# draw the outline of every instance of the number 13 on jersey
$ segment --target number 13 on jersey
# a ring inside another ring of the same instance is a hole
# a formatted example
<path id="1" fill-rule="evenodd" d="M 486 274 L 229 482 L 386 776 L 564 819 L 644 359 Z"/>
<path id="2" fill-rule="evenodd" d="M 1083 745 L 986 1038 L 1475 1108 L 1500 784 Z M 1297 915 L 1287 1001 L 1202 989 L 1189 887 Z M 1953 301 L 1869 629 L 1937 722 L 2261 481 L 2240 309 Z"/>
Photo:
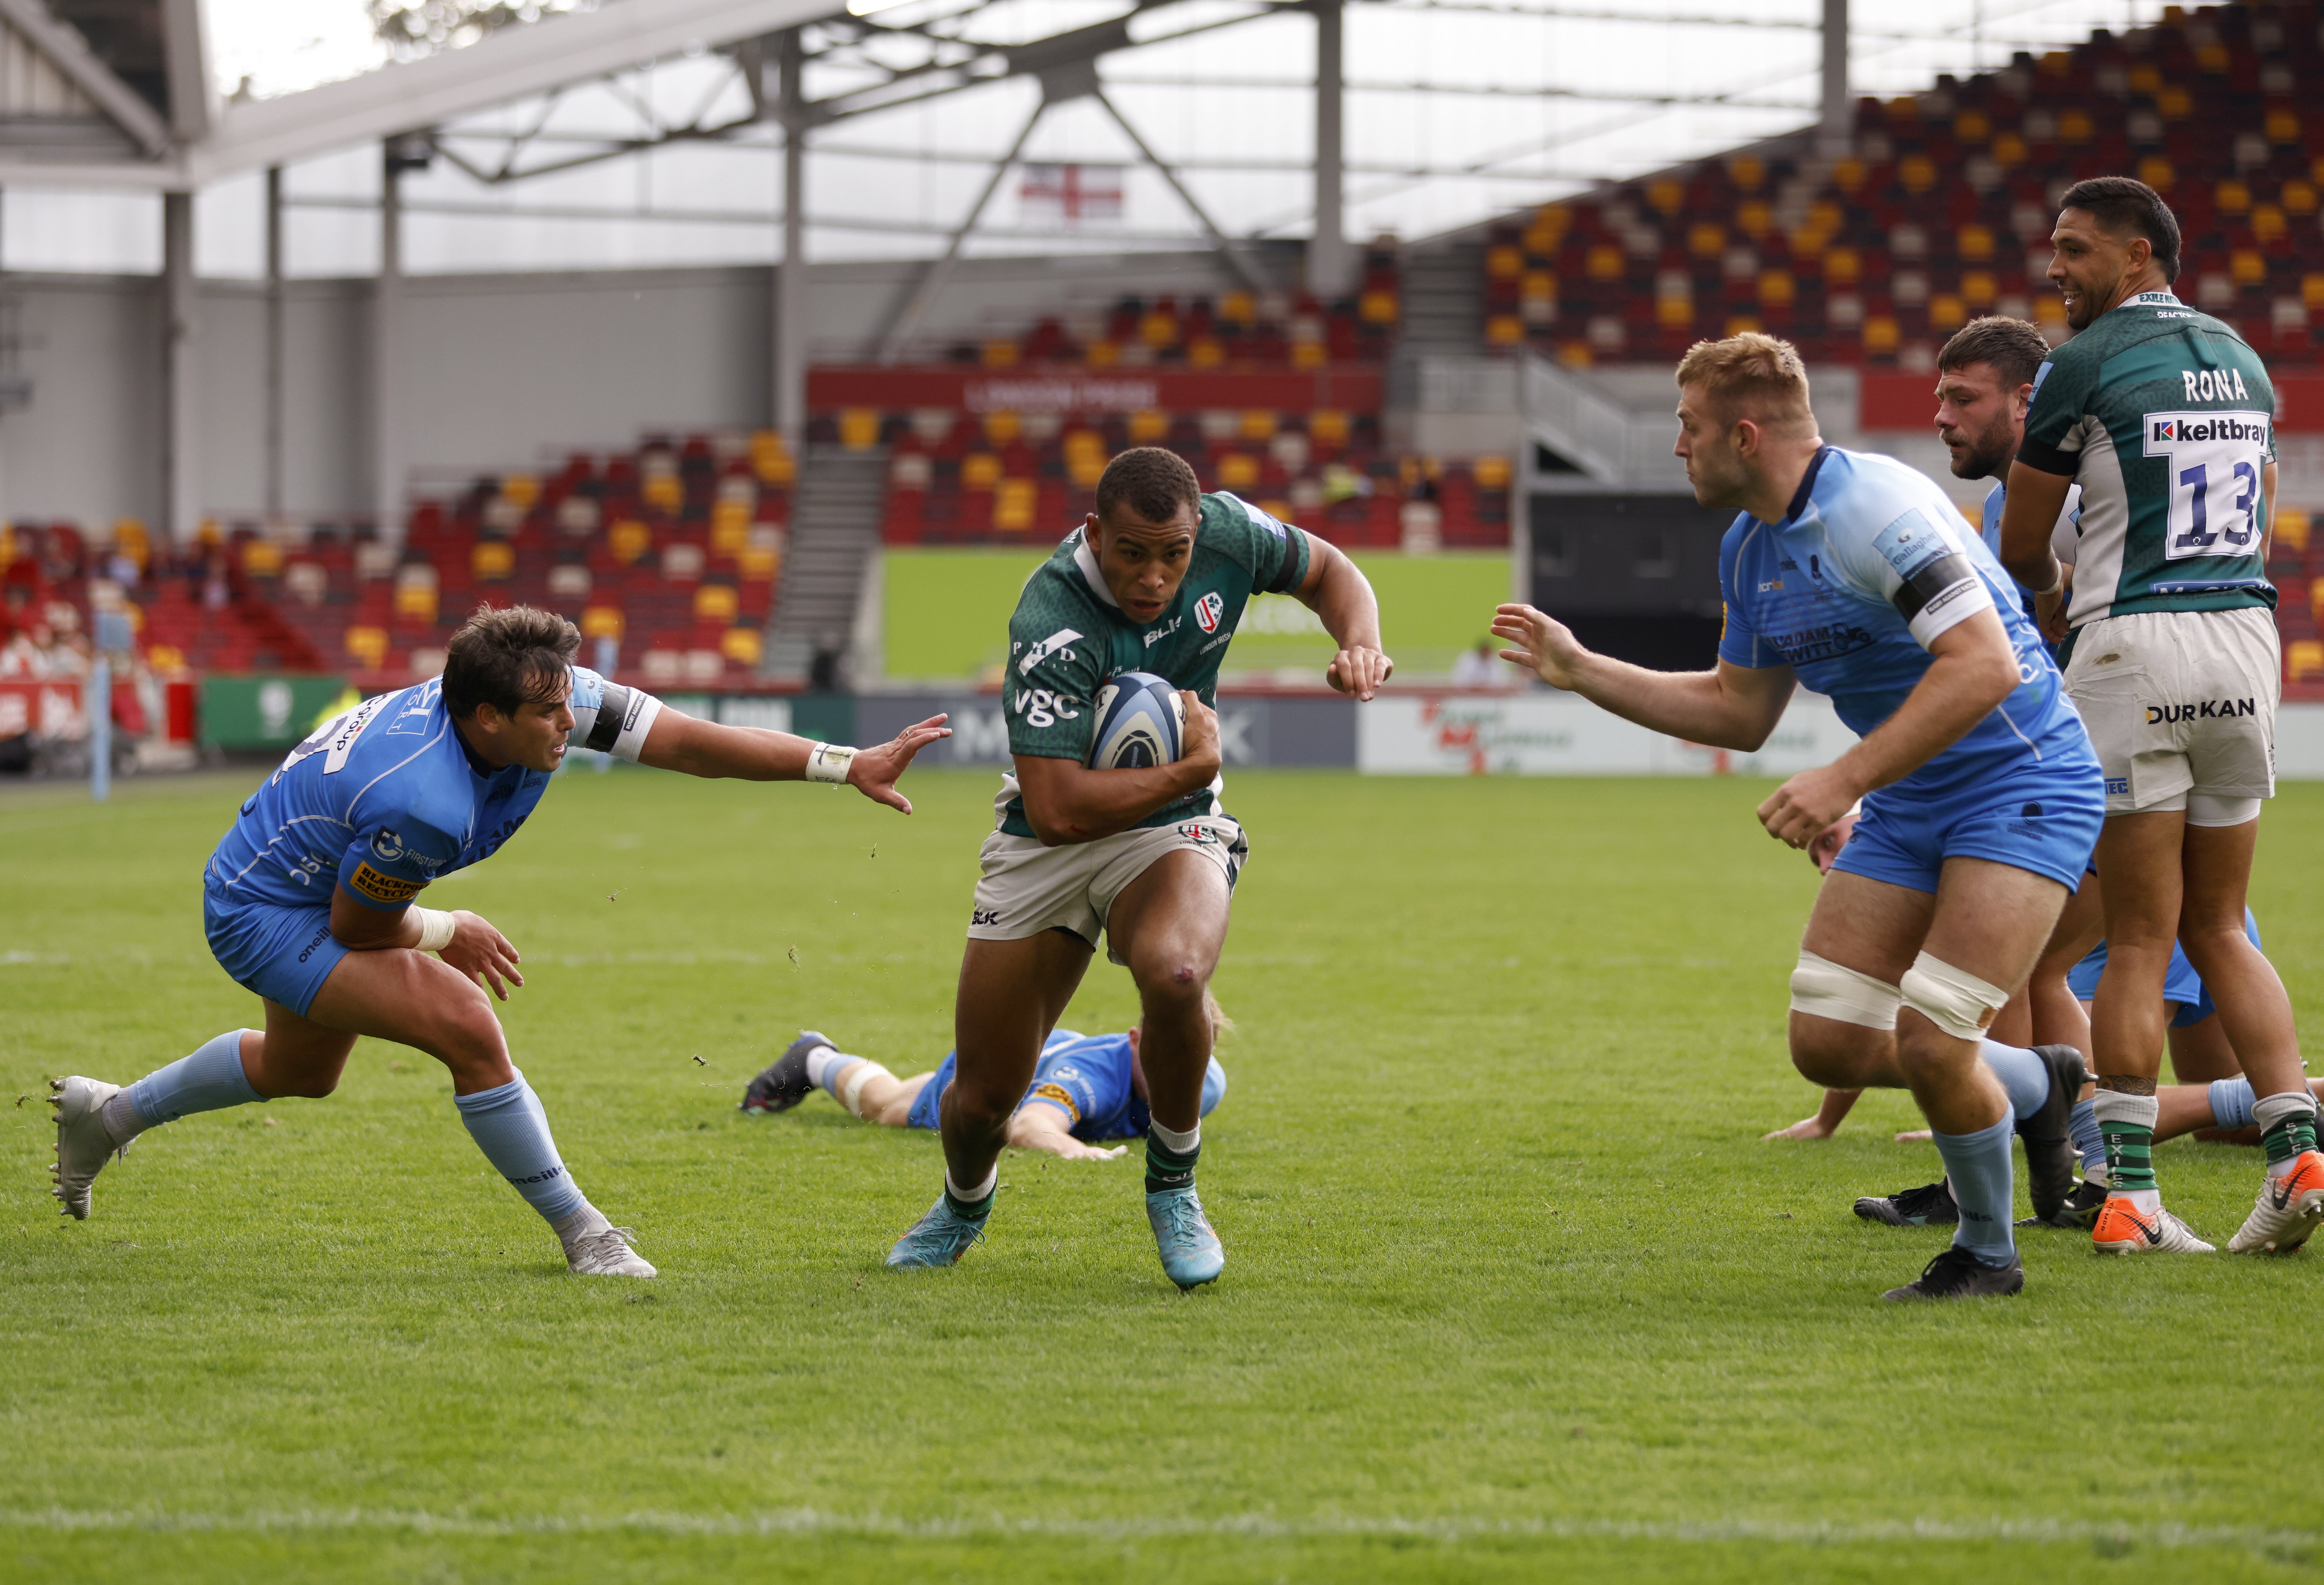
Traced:
<path id="1" fill-rule="evenodd" d="M 2263 472 L 2269 455 L 2271 416 L 2238 410 L 2146 414 L 2144 455 L 2167 459 L 2170 489 L 2167 557 L 2173 559 L 2201 556 L 2255 556 L 2259 554 Z"/>

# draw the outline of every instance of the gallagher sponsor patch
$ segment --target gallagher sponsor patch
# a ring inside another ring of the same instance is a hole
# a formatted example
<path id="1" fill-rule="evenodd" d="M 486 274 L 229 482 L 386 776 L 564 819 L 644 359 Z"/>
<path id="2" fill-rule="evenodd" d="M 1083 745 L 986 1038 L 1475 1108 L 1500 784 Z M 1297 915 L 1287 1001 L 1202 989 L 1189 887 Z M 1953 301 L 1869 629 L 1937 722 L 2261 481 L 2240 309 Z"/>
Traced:
<path id="1" fill-rule="evenodd" d="M 350 889 L 364 897 L 383 904 L 408 903 L 425 886 L 425 882 L 383 874 L 366 863 L 360 863 L 346 883 Z"/>

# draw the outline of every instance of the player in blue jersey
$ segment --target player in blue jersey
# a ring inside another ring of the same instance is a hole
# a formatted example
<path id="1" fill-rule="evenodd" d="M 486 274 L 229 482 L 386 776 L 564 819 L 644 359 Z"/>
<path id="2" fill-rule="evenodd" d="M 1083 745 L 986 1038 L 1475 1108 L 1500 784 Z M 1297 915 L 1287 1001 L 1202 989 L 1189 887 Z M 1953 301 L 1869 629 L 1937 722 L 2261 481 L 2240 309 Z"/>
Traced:
<path id="1" fill-rule="evenodd" d="M 1631 721 L 1696 742 L 1754 751 L 1775 729 L 1797 682 L 1826 694 L 1860 741 L 1833 764 L 1792 777 L 1757 811 L 1770 834 L 1803 850 L 1860 798 L 1863 818 L 1819 893 L 1792 982 L 1791 1050 L 1803 1074 L 1831 1088 L 1906 1083 L 1931 1123 L 1962 1208 L 1954 1243 L 1891 1299 L 2015 1294 L 2024 1281 L 2013 1235 L 2011 1133 L 2020 1119 L 2062 1151 L 2065 1114 L 2083 1080 L 2080 1056 L 2067 1048 L 2026 1049 L 1986 1039 L 1986 1028 L 2028 974 L 2084 869 L 2104 808 L 2098 763 L 2040 639 L 2020 612 L 2008 579 L 1935 484 L 1902 463 L 1824 446 L 1812 414 L 1805 371 L 1789 344 L 1754 333 L 1695 346 L 1678 366 L 1681 456 L 1701 502 L 1740 509 L 1720 551 L 1727 619 L 1715 670 L 1687 674 L 1655 672 L 1590 653 L 1562 623 L 1526 605 L 1501 606 L 1494 631 L 1513 645 L 1505 657 Z"/>
<path id="2" fill-rule="evenodd" d="M 1146 1077 L 1138 1056 L 1140 1032 L 1136 1027 L 1123 1033 L 1087 1037 L 1068 1029 L 1053 1030 L 1043 1046 L 1031 1083 L 1009 1120 L 1006 1145 L 1073 1159 L 1111 1160 L 1125 1155 L 1128 1147 L 1110 1142 L 1146 1137 L 1151 1118 Z M 807 1031 L 747 1087 L 741 1110 L 754 1113 L 786 1111 L 818 1088 L 861 1120 L 891 1127 L 938 1130 L 940 1101 L 956 1074 L 956 1053 L 947 1052 L 936 1069 L 901 1079 L 876 1060 L 840 1052 L 819 1032 Z M 1209 1059 L 1201 1091 L 1198 1115 L 1207 1118 L 1226 1094 L 1226 1074 L 1214 1055 Z M 1213 1001 L 1213 1025 L 1222 1022 Z"/>
<path id="3" fill-rule="evenodd" d="M 210 948 L 227 974 L 264 1000 L 264 1030 L 231 1030 L 124 1089 L 78 1075 L 51 1082 L 58 1125 L 55 1193 L 71 1216 L 87 1217 L 97 1172 L 144 1130 L 198 1111 L 333 1092 L 358 1035 L 413 1046 L 443 1062 L 453 1076 L 455 1104 L 484 1155 L 555 1230 L 576 1274 L 651 1276 L 655 1270 L 579 1192 L 560 1160 L 540 1101 L 513 1064 L 491 1000 L 523 984 L 517 949 L 477 913 L 432 911 L 413 901 L 431 882 L 491 856 L 530 815 L 570 745 L 706 778 L 848 782 L 876 801 L 911 812 L 894 785 L 918 749 L 945 733 L 941 716 L 908 729 L 888 745 L 862 751 L 699 721 L 571 663 L 580 636 L 561 616 L 519 607 L 479 610 L 452 639 L 442 678 L 369 700 L 315 732 L 247 801 L 205 870 L 204 922 Z"/>

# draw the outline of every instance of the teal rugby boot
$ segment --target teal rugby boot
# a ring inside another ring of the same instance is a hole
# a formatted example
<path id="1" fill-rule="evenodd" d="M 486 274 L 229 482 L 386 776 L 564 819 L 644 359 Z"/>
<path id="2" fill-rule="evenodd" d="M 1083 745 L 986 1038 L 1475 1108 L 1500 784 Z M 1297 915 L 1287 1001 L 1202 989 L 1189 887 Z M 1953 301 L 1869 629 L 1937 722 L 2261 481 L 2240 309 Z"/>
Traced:
<path id="1" fill-rule="evenodd" d="M 1165 1274 L 1183 1291 L 1217 1280 L 1225 1262 L 1222 1244 L 1207 1220 L 1194 1186 L 1148 1193 L 1147 1209 Z"/>
<path id="2" fill-rule="evenodd" d="M 936 1203 L 892 1248 L 884 1263 L 890 1268 L 939 1267 L 956 1264 L 971 1245 L 982 1241 L 984 1226 L 991 1212 L 989 1200 L 985 1213 L 970 1219 L 953 1211 L 948 1195 L 941 1193 Z"/>

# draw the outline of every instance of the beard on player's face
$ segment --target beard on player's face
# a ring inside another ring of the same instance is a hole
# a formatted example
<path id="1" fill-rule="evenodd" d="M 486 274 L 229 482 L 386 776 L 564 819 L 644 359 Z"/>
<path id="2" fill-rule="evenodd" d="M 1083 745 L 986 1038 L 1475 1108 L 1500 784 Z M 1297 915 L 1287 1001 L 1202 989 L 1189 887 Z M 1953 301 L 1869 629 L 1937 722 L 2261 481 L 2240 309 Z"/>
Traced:
<path id="1" fill-rule="evenodd" d="M 1958 444 L 1961 448 L 1952 454 L 1950 467 L 1955 476 L 1967 480 L 2001 477 L 2005 474 L 2019 443 L 2019 431 L 2006 409 L 1994 415 L 1984 428 L 1974 432 L 1957 426 L 1942 437 L 1950 449 Z"/>

